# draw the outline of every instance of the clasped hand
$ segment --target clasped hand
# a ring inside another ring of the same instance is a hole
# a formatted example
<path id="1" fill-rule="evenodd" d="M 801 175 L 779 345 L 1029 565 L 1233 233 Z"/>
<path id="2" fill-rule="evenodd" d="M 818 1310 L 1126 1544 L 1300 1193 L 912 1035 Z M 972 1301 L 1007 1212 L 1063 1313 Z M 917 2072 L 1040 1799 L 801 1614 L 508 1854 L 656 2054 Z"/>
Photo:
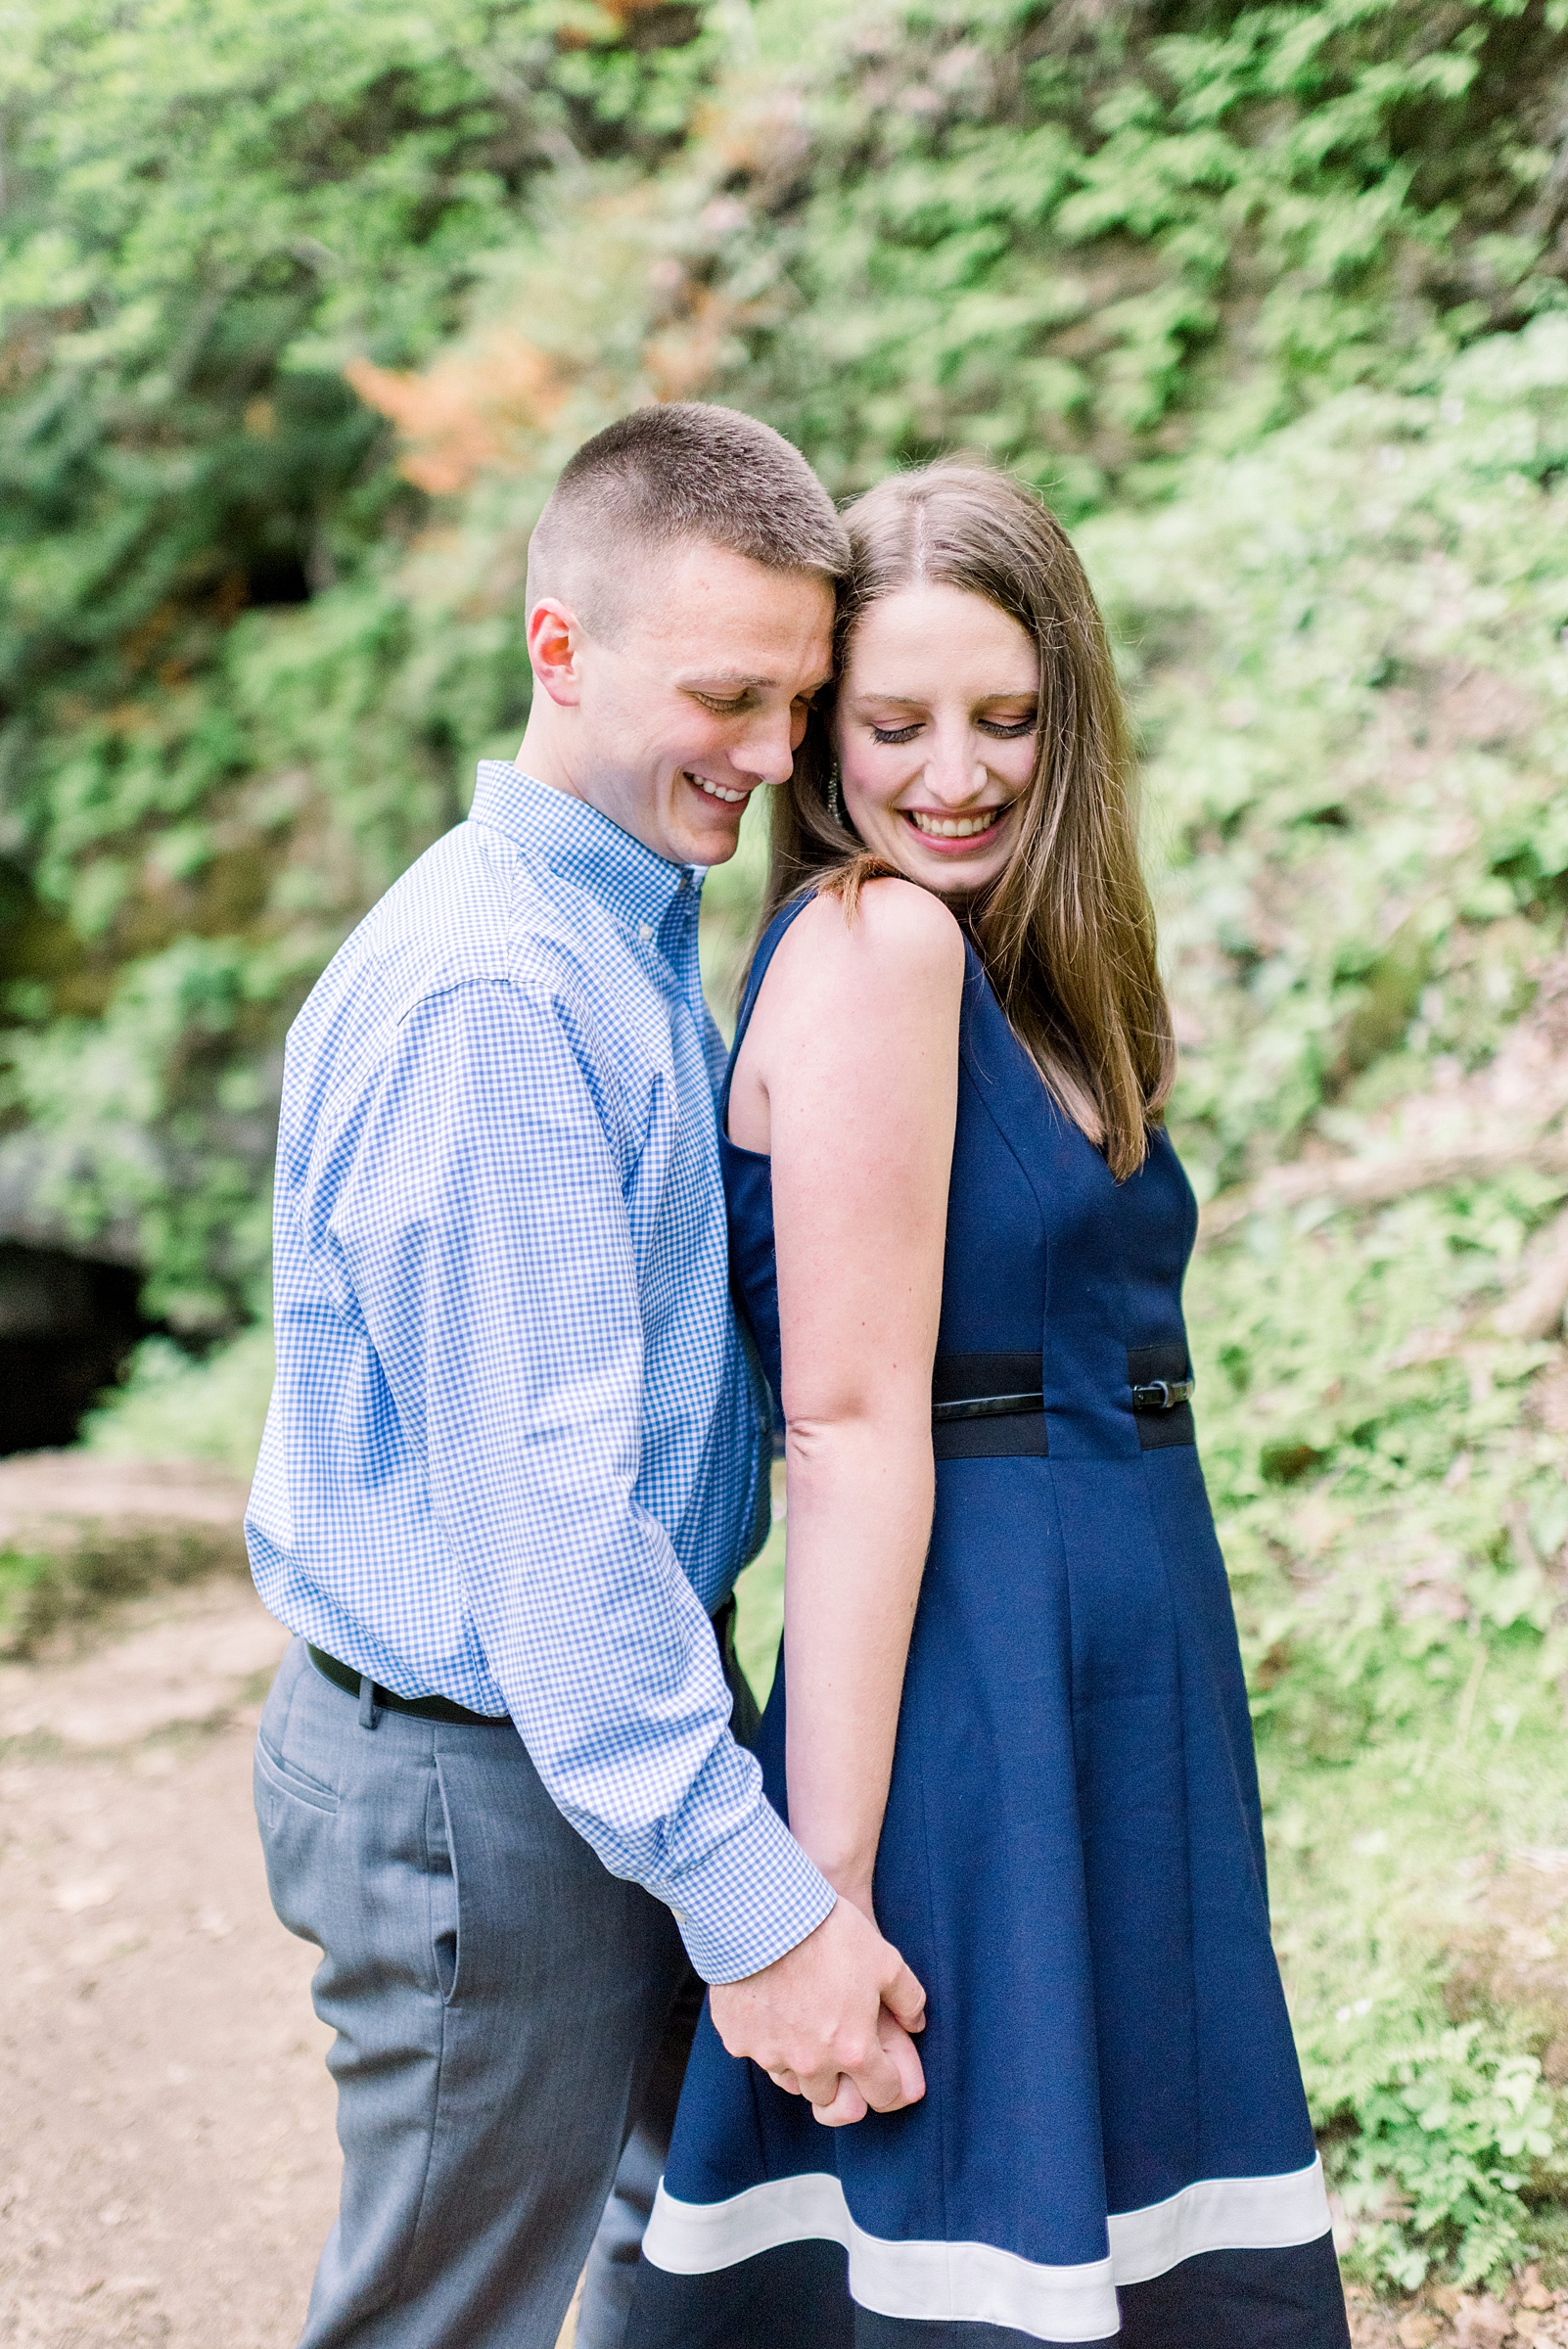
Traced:
<path id="1" fill-rule="evenodd" d="M 923 2070 L 911 2037 L 925 2026 L 925 1993 L 916 1976 L 859 1908 L 842 1896 L 826 1919 L 805 1941 L 757 1974 L 711 1988 L 710 2003 L 715 2025 L 728 2053 L 753 2059 L 785 2091 L 807 2097 L 819 2122 L 838 2127 L 860 2120 L 868 2110 L 893 2111 L 919 2100 L 926 2094 Z"/>

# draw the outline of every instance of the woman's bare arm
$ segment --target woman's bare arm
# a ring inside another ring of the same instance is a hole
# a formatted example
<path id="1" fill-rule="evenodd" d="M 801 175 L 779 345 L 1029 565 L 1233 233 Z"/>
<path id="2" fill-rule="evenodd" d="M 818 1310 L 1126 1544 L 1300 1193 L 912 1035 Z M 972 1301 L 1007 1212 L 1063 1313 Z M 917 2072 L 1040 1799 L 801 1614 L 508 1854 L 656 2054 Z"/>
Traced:
<path id="1" fill-rule="evenodd" d="M 868 885 L 851 924 L 836 899 L 821 897 L 794 922 L 765 980 L 738 1071 L 732 1138 L 771 1152 L 787 1435 L 786 1656 L 790 1824 L 841 1895 L 871 1914 L 871 1876 L 885 1809 L 907 1648 L 930 1532 L 934 1486 L 930 1410 L 956 1102 L 958 1031 L 964 961 L 960 930 L 941 901 L 910 884 L 890 879 Z"/>

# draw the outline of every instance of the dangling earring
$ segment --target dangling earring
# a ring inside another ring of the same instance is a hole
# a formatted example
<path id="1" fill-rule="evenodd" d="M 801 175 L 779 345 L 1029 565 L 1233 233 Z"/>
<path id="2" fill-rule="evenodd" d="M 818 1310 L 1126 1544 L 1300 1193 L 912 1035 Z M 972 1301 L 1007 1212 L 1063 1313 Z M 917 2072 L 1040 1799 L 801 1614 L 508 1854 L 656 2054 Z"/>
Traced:
<path id="1" fill-rule="evenodd" d="M 848 828 L 839 768 L 836 761 L 830 772 L 827 789 L 827 804 L 830 816 L 836 825 L 842 828 Z"/>

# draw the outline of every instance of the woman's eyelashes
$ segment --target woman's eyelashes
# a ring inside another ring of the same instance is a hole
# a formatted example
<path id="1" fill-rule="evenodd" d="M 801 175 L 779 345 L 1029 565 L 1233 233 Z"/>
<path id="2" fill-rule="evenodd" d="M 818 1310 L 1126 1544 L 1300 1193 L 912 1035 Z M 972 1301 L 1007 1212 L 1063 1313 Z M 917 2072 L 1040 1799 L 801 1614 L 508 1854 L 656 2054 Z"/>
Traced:
<path id="1" fill-rule="evenodd" d="M 1038 722 L 1033 713 L 1024 718 L 1010 720 L 982 718 L 975 720 L 978 730 L 993 739 L 1004 740 L 1017 739 L 1035 731 Z M 880 745 L 897 745 L 908 743 L 922 730 L 924 721 L 913 721 L 899 727 L 886 727 L 870 724 L 869 730 L 872 740 Z"/>

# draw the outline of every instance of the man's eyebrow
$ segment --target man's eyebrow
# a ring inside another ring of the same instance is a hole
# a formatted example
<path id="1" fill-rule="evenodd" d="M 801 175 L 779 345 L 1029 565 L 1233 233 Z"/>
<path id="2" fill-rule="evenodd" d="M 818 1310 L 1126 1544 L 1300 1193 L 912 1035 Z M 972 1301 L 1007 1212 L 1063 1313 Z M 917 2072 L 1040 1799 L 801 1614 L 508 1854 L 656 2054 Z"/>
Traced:
<path id="1" fill-rule="evenodd" d="M 705 670 L 676 676 L 675 681 L 681 689 L 698 691 L 718 687 L 733 690 L 767 690 L 775 687 L 779 681 L 773 676 L 734 670 Z M 802 689 L 802 697 L 808 698 L 825 690 L 833 681 L 833 673 L 828 671 Z"/>

